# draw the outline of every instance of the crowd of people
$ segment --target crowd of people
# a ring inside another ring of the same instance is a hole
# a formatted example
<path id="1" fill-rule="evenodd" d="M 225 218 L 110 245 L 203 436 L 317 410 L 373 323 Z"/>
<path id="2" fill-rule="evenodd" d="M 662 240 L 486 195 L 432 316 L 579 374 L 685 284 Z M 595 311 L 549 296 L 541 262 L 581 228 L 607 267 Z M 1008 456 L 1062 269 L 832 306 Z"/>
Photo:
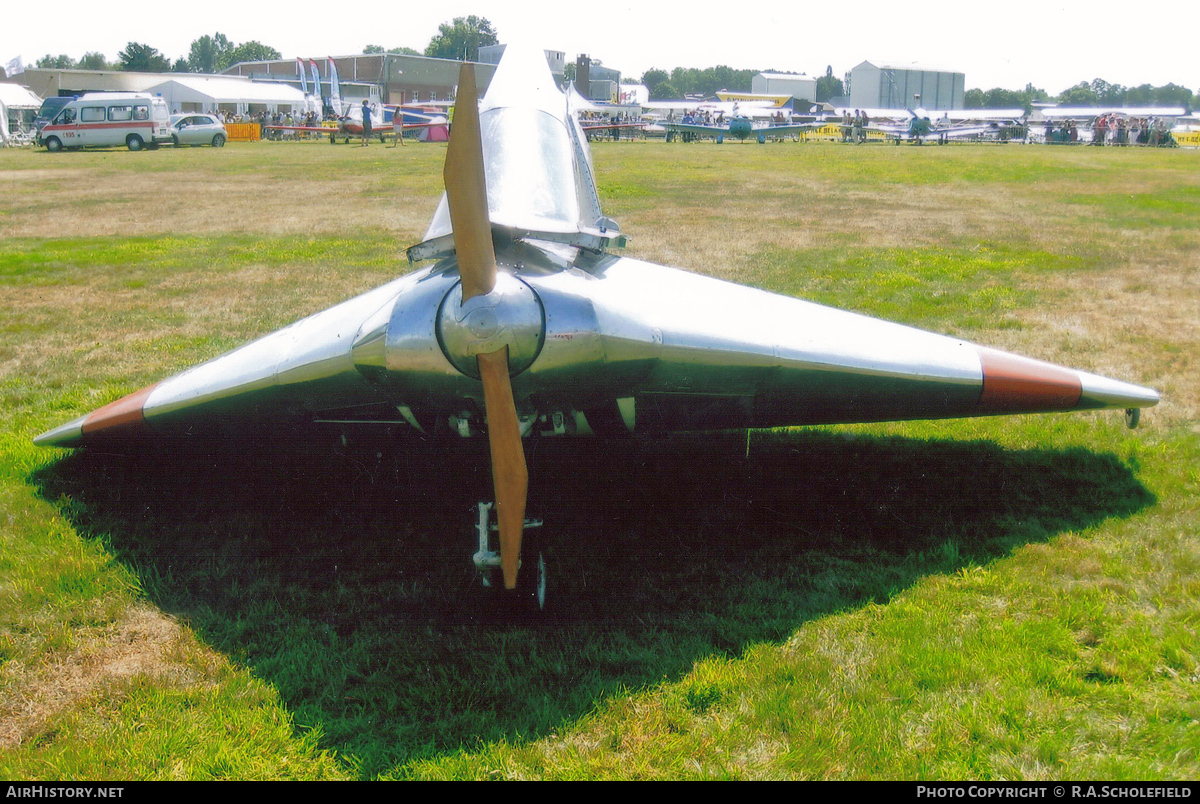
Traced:
<path id="1" fill-rule="evenodd" d="M 630 113 L 621 113 L 607 114 L 596 111 L 584 111 L 579 113 L 579 120 L 584 129 L 589 140 L 608 139 L 615 141 L 621 139 L 623 135 L 627 138 L 633 138 L 637 128 L 633 125 L 639 122 L 640 118 Z"/>
<path id="2" fill-rule="evenodd" d="M 1172 124 L 1168 119 L 1157 117 L 1129 117 L 1113 113 L 1098 116 L 1081 136 L 1080 126 L 1072 118 L 1057 122 L 1047 120 L 1044 125 L 1043 141 L 1048 144 L 1070 144 L 1083 142 L 1097 146 L 1115 146 L 1142 145 L 1152 147 L 1171 145 L 1173 141 L 1170 131 Z"/>
<path id="3" fill-rule="evenodd" d="M 853 141 L 855 143 L 861 143 L 866 141 L 866 128 L 870 122 L 869 116 L 861 110 L 855 109 L 852 115 L 848 109 L 844 111 L 841 125 L 843 142 Z"/>

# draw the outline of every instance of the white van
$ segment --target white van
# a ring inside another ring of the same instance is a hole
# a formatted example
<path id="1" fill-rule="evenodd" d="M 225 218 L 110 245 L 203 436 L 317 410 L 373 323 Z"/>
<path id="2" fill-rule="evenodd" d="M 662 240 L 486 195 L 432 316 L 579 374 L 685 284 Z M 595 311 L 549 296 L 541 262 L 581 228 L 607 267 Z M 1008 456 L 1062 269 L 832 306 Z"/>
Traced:
<path id="1" fill-rule="evenodd" d="M 169 111 L 163 98 L 143 93 L 114 92 L 110 93 L 87 93 L 67 104 L 41 131 L 41 142 L 50 151 L 59 151 L 65 148 L 126 146 L 132 151 L 171 141 Z"/>

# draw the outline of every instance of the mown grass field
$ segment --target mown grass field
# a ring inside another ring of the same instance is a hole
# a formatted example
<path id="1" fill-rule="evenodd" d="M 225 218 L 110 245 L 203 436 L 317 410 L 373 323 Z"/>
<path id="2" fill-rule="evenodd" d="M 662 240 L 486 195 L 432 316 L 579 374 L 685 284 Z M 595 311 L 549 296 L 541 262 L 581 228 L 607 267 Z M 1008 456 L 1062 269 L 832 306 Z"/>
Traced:
<path id="1" fill-rule="evenodd" d="M 264 143 L 149 153 L 0 151 L 0 752 L 2 779 L 683 778 L 1196 779 L 1200 768 L 1200 153 L 1086 148 L 599 143 L 593 149 L 605 208 L 633 238 L 627 253 L 928 328 L 1160 389 L 1164 400 L 1128 432 L 1118 412 L 701 435 L 642 441 L 544 441 L 530 445 L 532 505 L 554 530 L 554 612 L 542 619 L 495 613 L 472 578 L 470 512 L 489 484 L 485 444 L 326 440 L 168 453 L 74 453 L 33 448 L 31 437 L 157 379 L 403 273 L 402 248 L 420 239 L 441 190 L 442 145 L 373 148 Z"/>

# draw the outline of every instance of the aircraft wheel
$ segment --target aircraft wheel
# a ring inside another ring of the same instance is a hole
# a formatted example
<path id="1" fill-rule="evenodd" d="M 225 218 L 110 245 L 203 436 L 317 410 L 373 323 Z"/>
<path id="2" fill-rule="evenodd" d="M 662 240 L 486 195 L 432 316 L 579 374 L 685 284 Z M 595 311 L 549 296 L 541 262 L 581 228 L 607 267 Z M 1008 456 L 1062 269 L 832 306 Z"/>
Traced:
<path id="1" fill-rule="evenodd" d="M 514 595 L 519 606 L 527 611 L 538 613 L 547 610 L 548 566 L 545 543 L 540 534 L 526 532 L 522 548 L 523 560 Z"/>
<path id="2" fill-rule="evenodd" d="M 1128 428 L 1133 429 L 1137 428 L 1140 421 L 1140 408 L 1130 408 L 1125 410 L 1125 421 Z"/>

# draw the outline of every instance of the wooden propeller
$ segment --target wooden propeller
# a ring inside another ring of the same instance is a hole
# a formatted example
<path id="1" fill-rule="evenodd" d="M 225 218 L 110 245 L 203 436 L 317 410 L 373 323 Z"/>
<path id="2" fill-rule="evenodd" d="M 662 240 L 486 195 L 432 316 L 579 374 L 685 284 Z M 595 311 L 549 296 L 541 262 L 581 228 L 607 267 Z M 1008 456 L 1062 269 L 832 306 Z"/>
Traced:
<path id="1" fill-rule="evenodd" d="M 497 270 L 488 209 L 486 182 L 478 108 L 478 97 L 473 66 L 464 62 L 461 67 L 453 122 L 443 174 L 462 286 L 462 302 L 491 293 L 495 287 Z M 483 387 L 501 551 L 502 571 L 505 587 L 510 590 L 516 587 L 527 496 L 528 476 L 516 408 L 509 375 L 508 346 L 495 351 L 477 354 L 477 362 Z"/>

